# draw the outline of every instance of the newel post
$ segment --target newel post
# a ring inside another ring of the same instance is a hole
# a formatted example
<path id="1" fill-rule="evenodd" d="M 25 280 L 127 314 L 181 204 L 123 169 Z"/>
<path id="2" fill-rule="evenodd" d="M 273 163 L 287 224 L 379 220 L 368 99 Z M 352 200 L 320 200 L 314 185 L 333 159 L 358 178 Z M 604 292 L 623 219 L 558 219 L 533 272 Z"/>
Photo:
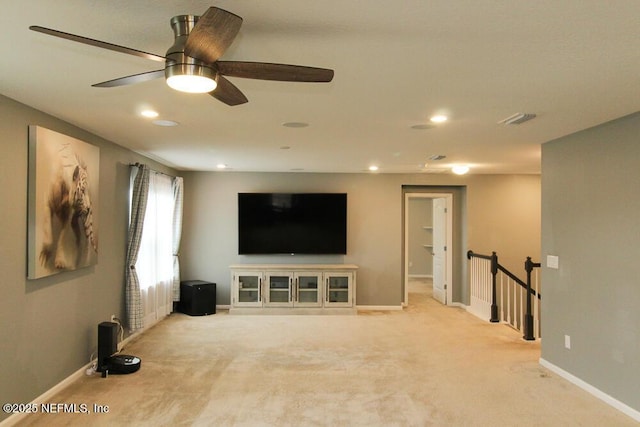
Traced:
<path id="1" fill-rule="evenodd" d="M 531 274 L 534 268 L 534 264 L 531 259 L 531 257 L 527 257 L 527 259 L 525 262 L 525 268 L 527 275 L 526 283 L 527 287 L 526 312 L 524 318 L 524 334 L 523 338 L 526 340 L 535 340 L 534 333 L 534 327 L 533 316 L 531 312 Z"/>
<path id="2" fill-rule="evenodd" d="M 498 257 L 496 252 L 492 252 L 491 259 L 491 264 L 492 286 L 492 294 L 491 315 L 490 322 L 495 323 L 499 322 L 498 310 L 497 299 L 497 284 L 498 262 Z"/>

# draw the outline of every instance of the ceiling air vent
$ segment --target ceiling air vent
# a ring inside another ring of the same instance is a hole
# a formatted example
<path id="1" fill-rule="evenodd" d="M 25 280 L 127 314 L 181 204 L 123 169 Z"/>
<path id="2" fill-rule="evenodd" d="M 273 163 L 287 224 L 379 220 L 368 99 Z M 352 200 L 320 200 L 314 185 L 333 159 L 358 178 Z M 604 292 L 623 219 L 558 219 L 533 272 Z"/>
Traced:
<path id="1" fill-rule="evenodd" d="M 523 123 L 532 119 L 536 117 L 536 114 L 530 113 L 517 113 L 509 117 L 498 122 L 498 124 L 511 125 L 517 125 Z"/>
<path id="2" fill-rule="evenodd" d="M 422 164 L 424 165 L 419 165 L 420 171 L 424 173 L 433 174 L 438 174 L 445 173 L 449 171 L 449 169 L 443 168 L 436 168 L 432 167 L 427 164 Z"/>

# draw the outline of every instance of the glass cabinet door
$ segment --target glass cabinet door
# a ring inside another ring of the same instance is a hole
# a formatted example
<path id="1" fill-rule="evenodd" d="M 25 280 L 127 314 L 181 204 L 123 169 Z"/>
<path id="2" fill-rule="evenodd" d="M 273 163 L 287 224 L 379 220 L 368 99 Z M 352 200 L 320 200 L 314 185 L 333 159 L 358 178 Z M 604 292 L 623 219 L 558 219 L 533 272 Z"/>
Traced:
<path id="1" fill-rule="evenodd" d="M 294 275 L 295 280 L 294 305 L 301 307 L 318 307 L 322 305 L 322 272 L 301 272 Z"/>
<path id="2" fill-rule="evenodd" d="M 293 278 L 291 273 L 279 273 L 275 272 L 266 274 L 266 281 L 268 290 L 267 293 L 266 305 L 273 306 L 293 306 L 293 301 L 292 295 L 293 287 Z"/>
<path id="3" fill-rule="evenodd" d="M 236 306 L 262 306 L 262 274 L 255 272 L 241 272 L 234 275 L 234 282 L 236 289 Z"/>
<path id="4" fill-rule="evenodd" d="M 342 307 L 350 307 L 353 305 L 352 298 L 352 285 L 353 275 L 350 273 L 325 273 L 325 306 Z"/>

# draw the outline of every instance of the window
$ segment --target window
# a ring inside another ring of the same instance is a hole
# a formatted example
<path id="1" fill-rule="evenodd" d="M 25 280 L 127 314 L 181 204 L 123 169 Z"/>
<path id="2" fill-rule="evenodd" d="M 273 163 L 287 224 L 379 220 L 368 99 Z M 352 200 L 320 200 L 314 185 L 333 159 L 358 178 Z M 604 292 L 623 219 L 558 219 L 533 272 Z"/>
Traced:
<path id="1" fill-rule="evenodd" d="M 174 200 L 172 184 L 173 178 L 160 173 L 151 172 L 149 182 L 149 192 L 140 247 L 136 264 L 136 270 L 140 285 L 142 307 L 144 315 L 144 326 L 148 327 L 172 311 L 173 257 L 173 220 Z"/>

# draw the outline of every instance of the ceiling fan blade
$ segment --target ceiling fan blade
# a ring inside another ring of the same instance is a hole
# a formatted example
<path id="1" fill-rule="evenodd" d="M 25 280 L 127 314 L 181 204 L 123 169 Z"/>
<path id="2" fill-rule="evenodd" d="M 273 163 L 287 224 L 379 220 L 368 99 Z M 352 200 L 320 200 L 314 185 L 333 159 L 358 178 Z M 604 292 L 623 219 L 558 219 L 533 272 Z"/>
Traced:
<path id="1" fill-rule="evenodd" d="M 166 59 L 165 57 L 146 52 L 133 49 L 89 38 L 68 33 L 43 27 L 39 26 L 30 26 L 29 29 L 49 35 L 77 42 L 114 51 L 132 55 L 160 62 L 164 62 Z"/>
<path id="2" fill-rule="evenodd" d="M 267 80 L 301 82 L 329 82 L 333 79 L 334 71 L 330 69 L 293 65 L 256 62 L 232 61 L 218 61 L 216 64 L 220 73 L 227 76 L 256 79 Z"/>
<path id="3" fill-rule="evenodd" d="M 248 100 L 242 92 L 234 85 L 231 82 L 219 74 L 216 79 L 218 84 L 215 90 L 209 93 L 210 95 L 222 102 L 230 106 L 233 106 L 249 102 Z"/>
<path id="4" fill-rule="evenodd" d="M 234 40 L 242 24 L 242 18 L 230 12 L 214 7 L 210 7 L 199 19 L 187 39 L 184 52 L 188 56 L 211 64 L 221 57 Z"/>
<path id="5" fill-rule="evenodd" d="M 139 83 L 151 80 L 165 76 L 164 68 L 160 70 L 157 70 L 128 76 L 107 81 L 91 85 L 93 87 L 114 87 L 127 85 Z"/>

